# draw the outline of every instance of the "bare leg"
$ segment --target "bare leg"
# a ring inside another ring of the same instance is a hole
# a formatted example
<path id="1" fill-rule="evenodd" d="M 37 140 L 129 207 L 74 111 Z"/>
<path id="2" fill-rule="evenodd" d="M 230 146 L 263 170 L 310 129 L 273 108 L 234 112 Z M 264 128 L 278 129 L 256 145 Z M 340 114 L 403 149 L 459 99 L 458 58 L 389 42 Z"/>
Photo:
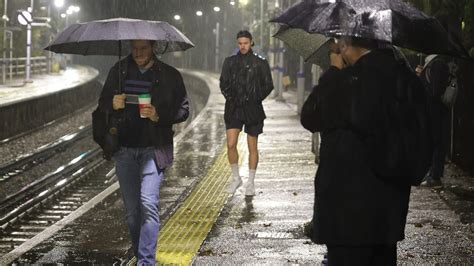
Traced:
<path id="1" fill-rule="evenodd" d="M 228 129 L 227 131 L 226 129 L 227 141 L 227 150 L 228 160 L 230 164 L 238 164 L 238 158 L 237 143 L 240 131 L 240 129 Z"/>
<path id="2" fill-rule="evenodd" d="M 258 136 L 255 136 L 247 135 L 247 141 L 249 153 L 249 169 L 256 170 L 258 163 L 259 157 L 257 145 L 258 143 Z"/>
<path id="3" fill-rule="evenodd" d="M 226 131 L 227 137 L 227 150 L 228 160 L 231 167 L 233 177 L 231 182 L 227 190 L 228 193 L 233 194 L 236 190 L 242 183 L 242 181 L 239 173 L 238 158 L 237 144 L 240 131 L 240 129 L 229 129 Z"/>
<path id="4" fill-rule="evenodd" d="M 258 136 L 255 136 L 247 135 L 247 141 L 249 153 L 249 176 L 248 181 L 245 185 L 245 195 L 248 196 L 254 196 L 255 194 L 254 181 L 256 169 L 258 164 L 259 156 L 257 146 L 258 140 Z"/>

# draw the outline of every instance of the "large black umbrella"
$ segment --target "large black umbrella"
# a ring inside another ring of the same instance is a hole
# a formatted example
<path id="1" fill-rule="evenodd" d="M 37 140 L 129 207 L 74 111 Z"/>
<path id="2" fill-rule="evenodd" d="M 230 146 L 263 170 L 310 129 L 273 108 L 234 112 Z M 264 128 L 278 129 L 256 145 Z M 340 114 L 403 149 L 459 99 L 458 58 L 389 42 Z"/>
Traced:
<path id="1" fill-rule="evenodd" d="M 331 36 L 350 36 L 366 38 L 382 41 L 428 54 L 442 54 L 460 57 L 469 58 L 468 54 L 458 39 L 447 31 L 438 20 L 423 13 L 410 4 L 400 0 L 304 0 L 289 8 L 280 16 L 270 21 L 285 24 L 291 27 L 300 28 L 310 33 L 319 33 Z"/>
<path id="2" fill-rule="evenodd" d="M 59 33 L 55 40 L 46 47 L 45 50 L 61 53 L 87 55 L 126 55 L 130 53 L 130 49 L 128 40 L 155 40 L 157 43 L 157 53 L 181 51 L 194 47 L 193 43 L 182 33 L 173 26 L 166 22 L 160 21 L 152 21 L 124 18 L 112 18 L 114 19 L 100 20 L 75 24 L 71 25 L 63 31 Z"/>
<path id="3" fill-rule="evenodd" d="M 297 28 L 293 28 L 283 25 L 282 25 L 278 31 L 274 36 L 282 41 L 291 48 L 295 50 L 298 55 L 302 56 L 305 62 L 319 65 L 324 69 L 329 67 L 329 50 L 330 38 L 327 37 L 321 34 L 312 34 L 307 32 L 302 29 Z"/>

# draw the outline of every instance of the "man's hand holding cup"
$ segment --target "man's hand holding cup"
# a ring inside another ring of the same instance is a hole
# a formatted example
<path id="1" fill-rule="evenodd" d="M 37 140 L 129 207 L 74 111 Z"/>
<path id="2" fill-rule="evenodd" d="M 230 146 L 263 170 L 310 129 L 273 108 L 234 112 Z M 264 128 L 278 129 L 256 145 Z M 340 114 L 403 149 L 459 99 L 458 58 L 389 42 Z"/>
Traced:
<path id="1" fill-rule="evenodd" d="M 149 94 L 142 94 L 138 96 L 139 101 L 139 105 L 140 117 L 143 118 L 148 118 L 154 122 L 158 122 L 159 118 L 156 112 L 156 111 L 155 107 L 151 104 L 151 95 Z"/>

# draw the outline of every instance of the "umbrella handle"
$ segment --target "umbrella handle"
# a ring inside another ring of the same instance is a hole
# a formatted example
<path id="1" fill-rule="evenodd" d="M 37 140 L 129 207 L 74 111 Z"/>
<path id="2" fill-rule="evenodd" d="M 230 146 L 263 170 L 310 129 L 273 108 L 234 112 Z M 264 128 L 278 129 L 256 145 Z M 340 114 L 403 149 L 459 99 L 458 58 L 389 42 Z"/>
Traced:
<path id="1" fill-rule="evenodd" d="M 163 52 L 162 51 L 162 55 L 165 54 L 165 53 L 168 48 L 169 44 L 170 43 L 166 42 L 165 48 Z"/>
<path id="2" fill-rule="evenodd" d="M 118 60 L 119 58 L 118 65 L 118 73 L 119 71 L 118 79 L 119 77 L 118 84 L 118 88 L 117 90 L 118 94 L 121 94 L 121 92 L 122 79 L 121 74 L 121 44 L 122 46 L 121 41 L 120 39 L 118 42 Z"/>

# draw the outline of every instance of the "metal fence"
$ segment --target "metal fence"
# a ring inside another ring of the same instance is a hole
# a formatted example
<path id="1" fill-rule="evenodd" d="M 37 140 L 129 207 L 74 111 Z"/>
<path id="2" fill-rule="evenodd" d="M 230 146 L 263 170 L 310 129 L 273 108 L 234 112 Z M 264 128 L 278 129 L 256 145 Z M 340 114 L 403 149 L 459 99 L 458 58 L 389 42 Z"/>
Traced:
<path id="1" fill-rule="evenodd" d="M 14 78 L 19 77 L 25 76 L 26 66 L 26 57 L 21 57 L 19 58 L 6 58 L 4 62 L 4 60 L 0 58 L 1 75 L 6 75 L 3 77 L 9 78 L 10 80 Z M 45 56 L 41 56 L 37 57 L 30 57 L 31 67 L 30 74 L 44 74 L 48 73 L 48 58 Z"/>

